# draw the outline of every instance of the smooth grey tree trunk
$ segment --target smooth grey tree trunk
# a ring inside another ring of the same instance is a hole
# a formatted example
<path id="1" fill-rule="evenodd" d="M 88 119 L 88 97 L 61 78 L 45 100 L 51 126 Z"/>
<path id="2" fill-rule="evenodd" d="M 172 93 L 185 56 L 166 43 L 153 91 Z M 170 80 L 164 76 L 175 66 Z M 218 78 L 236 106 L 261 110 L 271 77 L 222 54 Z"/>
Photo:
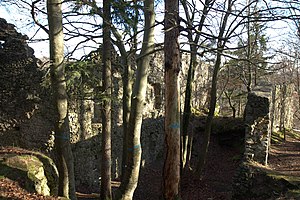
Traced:
<path id="1" fill-rule="evenodd" d="M 71 148 L 70 143 L 70 135 L 68 119 L 67 112 L 68 114 L 68 103 L 66 89 L 66 84 L 64 66 L 64 45 L 62 19 L 62 9 L 61 11 L 62 1 L 60 0 L 47 0 L 47 9 L 49 28 L 50 57 L 51 83 L 53 91 L 54 107 L 56 115 L 55 130 L 55 147 L 57 155 L 57 163 L 59 175 L 59 180 L 58 195 L 63 197 L 70 198 L 73 200 L 76 199 L 75 186 L 74 168 L 73 157 Z"/>

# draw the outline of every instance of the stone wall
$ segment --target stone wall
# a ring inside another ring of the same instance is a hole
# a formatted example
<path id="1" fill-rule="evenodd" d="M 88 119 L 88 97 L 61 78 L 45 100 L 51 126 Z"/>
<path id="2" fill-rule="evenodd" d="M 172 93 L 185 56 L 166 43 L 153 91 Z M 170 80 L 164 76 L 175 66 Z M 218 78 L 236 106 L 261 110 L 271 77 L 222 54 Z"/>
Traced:
<path id="1" fill-rule="evenodd" d="M 234 178 L 233 186 L 234 190 L 233 199 L 238 199 L 250 197 L 261 197 L 267 199 L 271 198 L 277 191 L 283 191 L 282 189 L 286 186 L 279 181 L 279 182 L 268 176 L 266 171 L 263 166 L 267 166 L 271 135 L 271 131 L 278 131 L 277 127 L 283 122 L 285 122 L 285 128 L 290 128 L 293 126 L 292 121 L 294 107 L 288 105 L 292 105 L 294 100 L 292 87 L 291 85 L 287 85 L 284 91 L 281 86 L 273 86 L 266 84 L 262 84 L 264 85 L 256 87 L 254 91 L 248 94 L 247 102 L 245 110 L 245 147 L 244 156 Z"/>
<path id="2" fill-rule="evenodd" d="M 0 18 L 0 92 L 0 137 L 1 145 L 21 145 L 19 139 L 22 138 L 21 130 L 21 124 L 26 122 L 32 117 L 39 106 L 41 89 L 40 84 L 43 74 L 36 64 L 36 59 L 33 54 L 33 50 L 26 44 L 27 36 L 21 34 L 16 31 L 14 25 L 7 23 L 5 19 Z"/>
<path id="3" fill-rule="evenodd" d="M 262 164 L 267 164 L 268 150 L 269 145 L 270 141 L 270 131 L 269 127 L 270 125 L 269 114 L 269 110 L 270 106 L 269 99 L 266 97 L 260 96 L 255 93 L 248 93 L 248 101 L 246 105 L 245 112 L 245 151 L 244 155 L 247 160 L 253 160 Z"/>
<path id="4" fill-rule="evenodd" d="M 249 160 L 255 161 L 261 164 L 266 165 L 267 163 L 269 147 L 270 146 L 271 132 L 276 131 L 285 131 L 285 129 L 293 129 L 293 114 L 295 109 L 293 105 L 295 100 L 295 96 L 293 96 L 293 85 L 277 85 L 273 86 L 267 83 L 263 83 L 260 85 L 255 87 L 252 93 L 248 93 L 247 102 L 244 115 L 245 119 L 245 153 L 245 158 Z"/>
<path id="5" fill-rule="evenodd" d="M 86 140 L 82 140 L 74 144 L 73 145 L 74 159 L 75 163 L 76 183 L 80 190 L 85 191 L 95 191 L 99 190 L 100 169 L 101 165 L 101 134 L 92 137 Z M 163 118 L 156 118 L 155 120 L 151 119 L 146 119 L 143 121 L 141 137 L 142 155 L 142 167 L 146 166 L 158 159 L 162 157 L 163 153 L 164 141 Z M 123 144 L 122 127 L 117 127 L 119 128 L 113 130 L 112 137 L 112 178 L 114 179 L 120 176 L 122 156 L 122 146 Z"/>

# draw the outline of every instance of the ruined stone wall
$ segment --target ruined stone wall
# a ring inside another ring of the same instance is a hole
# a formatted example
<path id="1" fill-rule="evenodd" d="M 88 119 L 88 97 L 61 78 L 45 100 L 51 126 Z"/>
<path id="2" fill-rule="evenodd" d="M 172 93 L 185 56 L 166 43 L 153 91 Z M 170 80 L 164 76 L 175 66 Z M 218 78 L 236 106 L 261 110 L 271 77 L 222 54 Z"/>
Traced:
<path id="1" fill-rule="evenodd" d="M 248 93 L 248 101 L 246 105 L 245 112 L 245 150 L 244 154 L 247 160 L 253 160 L 262 164 L 267 164 L 268 153 L 271 133 L 269 128 L 270 124 L 269 115 L 270 115 L 269 111 L 270 106 L 269 99 L 256 93 Z"/>
<path id="2" fill-rule="evenodd" d="M 0 92 L 0 141 L 1 141 L 0 145 L 15 145 L 24 146 L 25 139 L 22 134 L 29 120 L 33 117 L 39 106 L 41 89 L 40 84 L 43 74 L 38 68 L 36 64 L 36 59 L 33 54 L 33 50 L 26 44 L 27 37 L 16 31 L 14 25 L 7 23 L 5 19 L 0 18 Z M 33 136 L 30 132 L 27 133 L 36 143 L 40 137 Z M 41 127 L 35 127 L 37 131 Z M 21 125 L 25 123 L 25 127 Z M 21 142 L 20 138 L 24 139 Z"/>
<path id="3" fill-rule="evenodd" d="M 253 180 L 257 173 L 253 167 L 251 167 L 251 163 L 257 162 L 262 165 L 267 165 L 268 154 L 270 142 L 271 133 L 270 128 L 271 123 L 270 118 L 270 111 L 272 107 L 271 102 L 272 94 L 270 87 L 257 87 L 256 90 L 248 94 L 244 117 L 245 129 L 245 147 L 244 152 L 241 163 L 239 167 L 233 180 L 233 186 L 234 190 L 232 199 L 239 199 L 243 197 L 247 197 L 249 194 L 253 195 L 252 190 L 255 186 L 253 184 Z"/>
<path id="4" fill-rule="evenodd" d="M 233 185 L 234 190 L 233 193 L 233 199 L 238 199 L 248 197 L 262 197 L 262 195 L 270 195 L 270 186 L 264 187 L 266 183 L 270 184 L 271 179 L 266 176 L 265 173 L 260 166 L 267 165 L 271 136 L 271 131 L 278 131 L 277 127 L 283 120 L 285 123 L 285 128 L 293 126 L 292 121 L 294 109 L 292 105 L 294 100 L 293 94 L 292 85 L 286 85 L 284 90 L 282 86 L 274 86 L 266 84 L 261 86 L 257 86 L 253 92 L 248 95 L 245 111 L 245 147 L 244 156 L 234 178 Z"/>
<path id="5" fill-rule="evenodd" d="M 295 98 L 293 95 L 293 85 L 277 85 L 273 86 L 269 84 L 263 84 L 255 87 L 252 93 L 248 94 L 247 103 L 245 109 L 245 123 L 246 127 L 245 138 L 245 156 L 249 159 L 265 165 L 267 164 L 268 153 L 270 144 L 271 132 L 276 131 L 285 131 L 283 129 L 291 129 L 293 126 L 293 119 L 295 108 L 293 105 Z"/>

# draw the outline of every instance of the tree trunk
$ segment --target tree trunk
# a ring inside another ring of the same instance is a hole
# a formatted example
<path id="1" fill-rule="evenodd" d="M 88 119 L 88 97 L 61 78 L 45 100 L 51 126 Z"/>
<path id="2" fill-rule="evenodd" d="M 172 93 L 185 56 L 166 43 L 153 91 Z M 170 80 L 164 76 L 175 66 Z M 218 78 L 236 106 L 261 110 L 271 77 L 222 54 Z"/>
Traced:
<path id="1" fill-rule="evenodd" d="M 282 84 L 280 90 L 281 100 L 280 105 L 281 103 L 280 112 L 280 119 L 279 128 L 281 132 L 282 132 L 284 136 L 284 140 L 286 140 L 285 122 L 286 118 L 285 119 L 286 113 L 286 94 L 287 90 L 286 87 L 286 83 L 283 83 L 283 86 Z"/>
<path id="2" fill-rule="evenodd" d="M 116 199 L 131 200 L 133 197 L 134 192 L 137 186 L 138 181 L 141 158 L 141 153 L 142 151 L 140 141 L 141 128 L 143 116 L 143 112 L 145 100 L 147 85 L 147 73 L 150 63 L 150 54 L 154 49 L 154 25 L 155 21 L 154 4 L 154 0 L 144 0 L 144 11 L 145 23 L 144 36 L 143 43 L 140 55 L 137 62 L 137 72 L 136 79 L 133 90 L 132 94 L 131 103 L 131 108 L 128 127 L 127 138 L 126 147 L 127 145 L 127 151 L 126 166 L 125 170 L 120 187 L 116 195 Z"/>
<path id="3" fill-rule="evenodd" d="M 122 159 L 121 176 L 121 180 L 123 179 L 123 175 L 125 172 L 126 161 L 127 155 L 127 146 L 128 129 L 128 125 L 129 121 L 131 104 L 132 84 L 132 78 L 131 80 L 132 75 L 131 64 L 128 60 L 127 54 L 125 55 L 121 55 L 122 59 L 122 64 L 124 68 L 123 81 L 123 130 L 123 146 Z"/>
<path id="4" fill-rule="evenodd" d="M 231 99 L 232 94 L 233 93 L 229 94 L 225 91 L 224 93 L 226 97 L 228 100 L 229 105 L 232 110 L 232 117 L 235 118 L 236 116 L 236 110 L 235 106 L 232 102 L 232 97 Z"/>
<path id="5" fill-rule="evenodd" d="M 165 39 L 164 37 L 165 44 L 164 48 L 165 70 L 165 99 L 166 103 L 165 112 L 165 136 L 166 154 L 163 171 L 163 198 L 167 200 L 171 200 L 179 198 L 180 165 L 180 92 L 178 76 L 180 71 L 180 56 L 178 39 L 179 35 L 179 4 L 178 0 L 165 0 Z"/>
<path id="6" fill-rule="evenodd" d="M 111 65 L 111 38 L 110 34 L 111 18 L 110 4 L 111 4 L 110 0 L 104 0 L 103 3 L 103 45 L 102 52 L 103 58 L 102 60 L 103 64 L 102 77 L 102 81 L 103 93 L 106 95 L 102 103 L 102 151 L 101 174 L 101 188 L 100 193 L 101 199 L 106 200 L 112 199 L 111 190 L 111 101 L 112 87 L 112 83 L 111 76 L 112 78 Z"/>
<path id="7" fill-rule="evenodd" d="M 62 14 L 61 6 L 62 2 L 61 0 L 48 0 L 47 3 L 48 20 L 49 28 L 49 33 L 51 73 L 51 81 L 53 92 L 54 106 L 56 114 L 55 131 L 55 147 L 57 155 L 57 163 L 59 175 L 58 195 L 62 196 L 67 198 L 76 199 L 75 189 L 74 166 L 72 153 L 70 143 L 70 136 L 68 120 L 67 115 L 68 107 L 68 103 L 66 89 L 66 84 L 63 60 L 64 60 L 64 42 L 63 37 Z"/>
<path id="8" fill-rule="evenodd" d="M 193 85 L 195 69 L 198 63 L 197 62 L 196 52 L 197 50 L 193 48 L 191 48 L 192 52 L 190 62 L 190 64 L 187 77 L 186 88 L 185 95 L 184 108 L 182 124 L 182 151 L 181 149 L 182 155 L 182 167 L 184 170 L 185 166 L 187 157 L 188 147 L 188 143 L 189 139 L 188 134 L 188 128 L 191 112 L 191 97 Z"/>
<path id="9" fill-rule="evenodd" d="M 272 89 L 272 94 L 271 103 L 272 107 L 271 105 L 270 118 L 270 125 L 271 135 L 274 129 L 275 112 L 276 102 L 276 85 L 274 85 Z"/>
<path id="10" fill-rule="evenodd" d="M 136 58 L 135 57 L 136 51 L 132 51 L 135 53 L 129 53 L 126 51 L 122 36 L 115 28 L 114 29 L 113 27 L 112 32 L 116 39 L 116 44 L 120 52 L 121 56 L 121 64 L 123 68 L 123 74 L 122 78 L 123 88 L 123 93 L 122 106 L 123 112 L 122 116 L 123 122 L 123 150 L 122 154 L 121 175 L 121 180 L 123 179 L 123 175 L 125 172 L 126 161 L 127 155 L 127 142 L 128 128 L 130 113 L 131 106 L 132 84 L 132 80 L 133 70 L 131 69 L 132 65 L 135 65 L 135 62 L 131 61 Z"/>
<path id="11" fill-rule="evenodd" d="M 195 131 L 194 124 L 192 124 L 192 131 L 189 137 L 189 141 L 188 142 L 189 146 L 188 151 L 187 166 L 190 170 L 192 169 L 191 164 L 191 160 L 193 145 L 194 131 Z"/>

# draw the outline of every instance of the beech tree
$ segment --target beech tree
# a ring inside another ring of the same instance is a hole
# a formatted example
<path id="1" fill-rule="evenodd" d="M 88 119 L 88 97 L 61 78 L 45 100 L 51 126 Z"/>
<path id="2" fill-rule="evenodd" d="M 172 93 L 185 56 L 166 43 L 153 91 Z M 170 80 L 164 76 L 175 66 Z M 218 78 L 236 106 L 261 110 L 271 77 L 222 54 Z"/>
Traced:
<path id="1" fill-rule="evenodd" d="M 165 0 L 165 10 L 164 27 L 165 34 L 164 38 L 165 80 L 165 150 L 166 156 L 165 158 L 163 172 L 163 198 L 167 200 L 173 200 L 179 197 L 180 166 L 180 90 L 178 77 L 180 70 L 180 59 L 179 44 L 178 40 L 179 36 L 179 0 Z"/>
<path id="2" fill-rule="evenodd" d="M 136 65 L 137 45 L 137 38 L 138 22 L 139 14 L 138 5 L 138 1 L 134 1 L 132 5 L 121 6 L 121 7 L 115 10 L 116 14 L 121 12 L 123 13 L 119 23 L 115 25 L 120 25 L 120 22 L 124 26 L 128 27 L 129 31 L 123 32 L 119 31 L 115 26 L 112 26 L 112 31 L 113 35 L 116 39 L 114 43 L 117 47 L 120 53 L 120 57 L 121 63 L 120 67 L 123 69 L 122 80 L 123 87 L 122 104 L 123 113 L 122 117 L 123 121 L 123 145 L 122 160 L 121 179 L 123 179 L 123 174 L 125 174 L 126 163 L 127 155 L 127 146 L 128 128 L 131 106 L 131 101 L 133 78 L 133 69 Z M 130 39 L 128 43 L 126 44 L 130 46 L 129 52 L 126 48 L 125 41 L 122 39 L 125 33 Z M 131 18 L 125 14 L 129 8 L 129 10 L 133 10 L 133 20 L 128 18 Z"/>
<path id="3" fill-rule="evenodd" d="M 137 186 L 138 181 L 142 150 L 140 140 L 142 120 L 143 120 L 143 112 L 145 101 L 147 85 L 147 73 L 150 63 L 150 53 L 152 53 L 154 49 L 154 29 L 155 19 L 154 4 L 154 0 L 145 0 L 143 5 L 144 17 L 144 34 L 142 48 L 138 58 L 137 59 L 137 64 L 136 79 L 134 83 L 131 99 L 131 106 L 126 143 L 127 150 L 126 159 L 126 167 L 124 173 L 122 177 L 122 181 L 116 197 L 117 199 L 128 200 L 132 200 L 134 192 Z"/>
<path id="4" fill-rule="evenodd" d="M 56 113 L 55 130 L 55 147 L 57 154 L 57 163 L 59 175 L 58 195 L 62 196 L 67 198 L 76 199 L 75 188 L 74 168 L 72 152 L 70 144 L 70 134 L 67 114 L 68 112 L 68 103 L 66 89 L 66 84 L 64 68 L 64 38 L 62 22 L 62 9 L 61 11 L 62 1 L 60 0 L 47 0 L 47 9 L 49 28 L 49 33 L 51 73 L 51 83 L 53 91 L 54 108 Z"/>

